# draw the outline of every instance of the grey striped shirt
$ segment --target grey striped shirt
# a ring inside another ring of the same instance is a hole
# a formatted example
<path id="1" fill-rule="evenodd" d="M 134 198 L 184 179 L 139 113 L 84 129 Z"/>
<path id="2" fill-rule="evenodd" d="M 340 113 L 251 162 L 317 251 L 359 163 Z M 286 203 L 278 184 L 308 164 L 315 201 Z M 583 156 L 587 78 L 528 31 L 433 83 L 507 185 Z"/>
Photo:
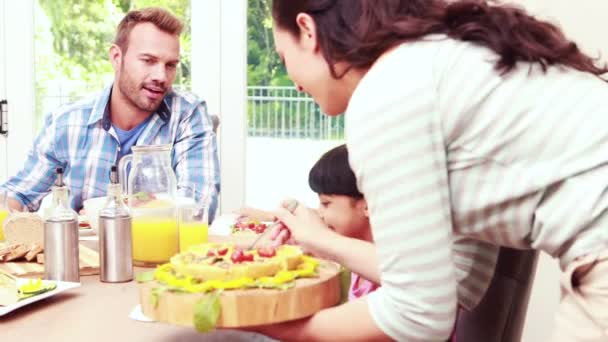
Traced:
<path id="1" fill-rule="evenodd" d="M 381 58 L 362 79 L 351 99 L 346 114 L 348 144 L 352 167 L 368 203 L 373 234 L 380 262 L 382 287 L 368 297 L 372 317 L 383 331 L 396 340 L 446 340 L 453 326 L 457 299 L 457 282 L 462 281 L 458 294 L 474 303 L 485 290 L 485 284 L 477 282 L 475 274 L 487 274 L 495 259 L 495 248 L 470 244 L 453 253 L 450 245 L 455 236 L 475 239 L 494 245 L 540 249 L 559 259 L 563 267 L 578 256 L 607 247 L 608 236 L 606 183 L 608 178 L 608 85 L 594 76 L 563 67 L 551 67 L 544 74 L 539 66 L 522 63 L 512 72 L 501 76 L 493 67 L 498 55 L 485 48 L 436 36 L 423 41 L 404 44 Z M 467 265 L 474 271 L 463 280 L 456 270 Z"/>

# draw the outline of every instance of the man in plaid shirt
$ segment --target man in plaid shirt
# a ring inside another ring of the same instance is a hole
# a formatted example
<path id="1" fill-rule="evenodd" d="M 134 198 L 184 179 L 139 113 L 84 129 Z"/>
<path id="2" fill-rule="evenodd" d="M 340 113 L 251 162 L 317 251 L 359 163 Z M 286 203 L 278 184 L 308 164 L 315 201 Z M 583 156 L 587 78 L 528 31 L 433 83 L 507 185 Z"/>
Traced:
<path id="1" fill-rule="evenodd" d="M 19 210 L 37 210 L 43 197 L 48 193 L 55 179 L 55 168 L 64 167 L 64 179 L 73 196 L 71 205 L 76 210 L 81 210 L 84 199 L 105 196 L 109 178 L 109 170 L 123 156 L 130 153 L 132 145 L 173 144 L 172 165 L 177 177 L 178 185 L 195 184 L 197 200 L 208 205 L 211 219 L 216 209 L 220 183 L 216 140 L 212 122 L 205 103 L 191 94 L 174 92 L 171 88 L 179 61 L 179 37 L 184 25 L 168 11 L 158 8 L 148 8 L 129 12 L 119 24 L 115 40 L 108 53 L 115 72 L 114 82 L 99 94 L 60 108 L 47 116 L 42 131 L 36 139 L 23 168 L 0 187 L 0 191 L 6 191 L 9 196 L 9 207 Z"/>

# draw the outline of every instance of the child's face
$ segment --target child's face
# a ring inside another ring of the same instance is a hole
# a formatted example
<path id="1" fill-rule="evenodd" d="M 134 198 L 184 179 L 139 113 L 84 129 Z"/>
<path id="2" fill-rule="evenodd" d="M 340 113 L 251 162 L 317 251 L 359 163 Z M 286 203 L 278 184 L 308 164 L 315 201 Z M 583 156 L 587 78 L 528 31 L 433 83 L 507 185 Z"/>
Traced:
<path id="1" fill-rule="evenodd" d="M 338 233 L 345 236 L 364 240 L 368 241 L 372 241 L 367 209 L 367 205 L 365 199 L 355 199 L 351 197 L 343 195 L 331 195 L 319 194 L 320 207 L 318 211 L 320 216 L 327 225 Z"/>

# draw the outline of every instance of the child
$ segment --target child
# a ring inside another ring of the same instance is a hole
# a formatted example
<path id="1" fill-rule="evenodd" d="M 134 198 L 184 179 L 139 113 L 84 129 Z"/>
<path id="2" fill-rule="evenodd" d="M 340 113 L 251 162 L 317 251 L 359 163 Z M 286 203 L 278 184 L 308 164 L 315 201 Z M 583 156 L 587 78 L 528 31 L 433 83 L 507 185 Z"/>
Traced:
<path id="1" fill-rule="evenodd" d="M 312 190 L 318 194 L 320 203 L 318 213 L 327 226 L 341 235 L 366 241 L 372 242 L 371 228 L 369 223 L 367 205 L 363 195 L 357 188 L 355 175 L 350 168 L 348 161 L 348 153 L 345 145 L 341 145 L 325 153 L 315 164 L 309 172 L 309 184 Z M 349 299 L 361 297 L 375 290 L 379 285 L 360 276 L 352 271 Z"/>
<path id="2" fill-rule="evenodd" d="M 317 213 L 327 226 L 341 235 L 366 241 L 372 242 L 371 229 L 368 217 L 366 201 L 361 193 L 357 189 L 355 176 L 349 166 L 346 145 L 340 145 L 327 152 L 314 164 L 309 173 L 309 186 L 319 197 L 319 206 Z M 363 296 L 375 290 L 379 285 L 361 277 L 352 271 L 349 295 L 349 300 Z M 239 210 L 240 219 L 247 219 L 265 221 L 274 221 L 274 215 L 266 211 L 249 207 L 245 207 Z"/>
<path id="3" fill-rule="evenodd" d="M 328 151 L 314 164 L 309 173 L 309 187 L 318 194 L 320 203 L 317 213 L 325 224 L 340 235 L 373 243 L 371 228 L 366 200 L 357 187 L 356 178 L 349 164 L 346 145 L 340 145 Z M 456 237 L 453 244 L 454 260 L 457 265 L 457 277 L 459 282 L 459 304 L 465 308 L 472 309 L 477 303 L 476 301 L 470 302 L 466 295 L 460 295 L 469 291 L 464 283 L 471 282 L 481 289 L 479 293 L 484 293 L 491 280 L 491 275 L 478 275 L 471 265 L 475 264 L 474 257 L 479 251 L 479 243 Z M 349 300 L 361 297 L 376 290 L 380 285 L 364 278 L 352 271 L 349 295 Z M 274 214 L 262 210 L 247 207 L 240 210 L 241 216 L 253 219 L 269 221 L 274 220 Z M 453 335 L 451 341 L 457 341 Z M 495 262 L 495 257 L 491 262 Z M 472 281 L 472 277 L 477 277 Z"/>
<path id="4" fill-rule="evenodd" d="M 367 204 L 363 194 L 358 190 L 356 178 L 349 164 L 346 145 L 340 145 L 325 153 L 315 164 L 309 172 L 309 187 L 318 194 L 320 203 L 318 214 L 327 226 L 341 235 L 366 241 L 373 242 Z M 364 278 L 352 271 L 349 295 L 349 300 L 361 297 L 376 290 L 380 285 Z M 460 256 L 458 252 L 466 250 L 467 242 L 461 241 L 454 246 L 456 256 Z M 454 332 L 450 341 L 455 342 Z"/>

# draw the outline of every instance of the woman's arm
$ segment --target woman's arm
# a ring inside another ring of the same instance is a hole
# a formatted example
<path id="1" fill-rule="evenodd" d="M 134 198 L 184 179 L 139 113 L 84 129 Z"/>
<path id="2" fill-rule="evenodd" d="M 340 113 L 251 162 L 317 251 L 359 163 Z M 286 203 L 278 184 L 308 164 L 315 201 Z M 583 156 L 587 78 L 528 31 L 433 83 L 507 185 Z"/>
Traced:
<path id="1" fill-rule="evenodd" d="M 380 330 L 375 323 L 370 315 L 366 300 L 364 297 L 339 306 L 323 310 L 309 318 L 280 324 L 258 327 L 252 329 L 252 330 L 282 341 L 301 341 L 305 342 L 322 341 L 390 341 L 391 339 Z"/>
<path id="2" fill-rule="evenodd" d="M 367 296 L 370 313 L 379 328 L 393 339 L 401 341 L 432 341 L 448 339 L 453 328 L 457 305 L 457 285 L 452 257 L 452 223 L 446 142 L 443 135 L 441 114 L 436 104 L 439 96 L 432 63 L 437 52 L 437 45 L 425 42 L 412 42 L 403 45 L 382 57 L 364 78 L 351 98 L 346 114 L 347 142 L 351 166 L 358 182 L 359 190 L 363 193 L 368 204 L 373 237 L 381 274 L 381 288 Z"/>

